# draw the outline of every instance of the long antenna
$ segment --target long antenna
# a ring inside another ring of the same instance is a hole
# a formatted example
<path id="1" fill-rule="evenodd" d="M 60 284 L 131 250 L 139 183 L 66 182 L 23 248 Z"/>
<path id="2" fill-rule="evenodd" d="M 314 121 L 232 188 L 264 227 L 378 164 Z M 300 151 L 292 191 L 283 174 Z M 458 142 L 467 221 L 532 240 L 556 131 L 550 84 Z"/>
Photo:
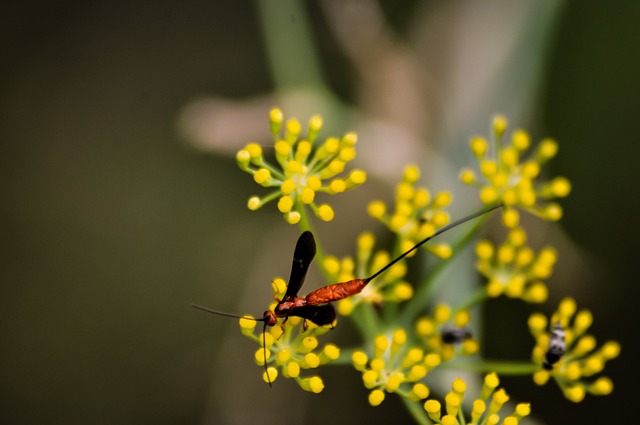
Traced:
<path id="1" fill-rule="evenodd" d="M 501 203 L 484 210 L 479 211 L 456 221 L 445 226 L 440 229 L 432 235 L 424 239 L 402 254 L 371 276 L 363 280 L 366 284 L 387 270 L 395 264 L 420 247 L 425 243 L 443 233 L 455 227 L 494 210 L 503 206 L 503 204 Z"/>
<path id="2" fill-rule="evenodd" d="M 261 319 L 238 315 L 215 310 L 199 305 L 195 304 L 191 304 L 192 307 L 206 312 L 218 315 L 229 317 L 249 320 L 258 321 L 258 322 L 263 321 L 264 323 L 265 319 L 263 318 Z"/>
<path id="3" fill-rule="evenodd" d="M 206 312 L 218 315 L 229 317 L 242 319 L 251 320 L 258 322 L 264 322 L 263 329 L 263 343 L 264 365 L 265 372 L 269 386 L 272 387 L 272 381 L 270 380 L 270 376 L 268 372 L 267 362 L 266 345 L 266 332 L 267 322 L 264 318 L 260 319 L 223 312 L 216 310 L 211 309 L 197 304 L 191 304 L 192 307 Z"/>
<path id="4" fill-rule="evenodd" d="M 265 372 L 267 379 L 267 381 L 271 389 L 272 385 L 272 383 L 268 370 L 267 361 L 267 357 L 266 336 L 266 331 L 267 323 L 265 319 L 263 326 L 263 334 L 262 332 L 263 340 L 263 344 L 264 366 Z"/>

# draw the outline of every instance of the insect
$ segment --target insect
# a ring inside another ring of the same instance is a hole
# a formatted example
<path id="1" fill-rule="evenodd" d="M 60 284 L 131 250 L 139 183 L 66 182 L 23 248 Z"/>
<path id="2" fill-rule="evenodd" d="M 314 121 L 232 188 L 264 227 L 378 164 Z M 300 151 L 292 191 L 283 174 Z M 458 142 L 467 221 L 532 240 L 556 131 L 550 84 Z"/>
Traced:
<path id="1" fill-rule="evenodd" d="M 282 300 L 279 300 L 274 309 L 265 311 L 262 318 L 253 318 L 222 312 L 192 303 L 193 307 L 207 312 L 228 317 L 241 318 L 263 322 L 263 346 L 266 346 L 266 339 L 265 335 L 266 327 L 277 325 L 277 318 L 285 318 L 281 325 L 284 330 L 284 324 L 289 317 L 294 316 L 303 318 L 303 329 L 307 329 L 307 320 L 320 326 L 329 325 L 335 321 L 336 313 L 332 303 L 359 293 L 365 288 L 367 284 L 430 240 L 455 227 L 498 208 L 502 206 L 502 203 L 470 215 L 441 228 L 432 235 L 422 240 L 367 278 L 355 279 L 322 287 L 300 298 L 297 294 L 304 282 L 309 267 L 316 253 L 315 239 L 310 231 L 303 232 L 297 241 L 293 256 L 292 268 L 285 294 Z M 264 365 L 267 372 L 266 349 L 265 351 Z M 271 386 L 270 378 L 268 372 L 266 374 L 268 382 Z"/>
<path id="2" fill-rule="evenodd" d="M 467 339 L 471 338 L 472 336 L 471 332 L 468 329 L 460 327 L 450 327 L 443 330 L 441 334 L 441 338 L 443 343 L 452 345 L 461 343 Z"/>
<path id="3" fill-rule="evenodd" d="M 545 359 L 543 363 L 543 368 L 546 370 L 551 371 L 556 363 L 560 360 L 565 353 L 566 349 L 565 332 L 560 323 L 556 323 L 551 331 L 548 350 L 545 354 Z"/>

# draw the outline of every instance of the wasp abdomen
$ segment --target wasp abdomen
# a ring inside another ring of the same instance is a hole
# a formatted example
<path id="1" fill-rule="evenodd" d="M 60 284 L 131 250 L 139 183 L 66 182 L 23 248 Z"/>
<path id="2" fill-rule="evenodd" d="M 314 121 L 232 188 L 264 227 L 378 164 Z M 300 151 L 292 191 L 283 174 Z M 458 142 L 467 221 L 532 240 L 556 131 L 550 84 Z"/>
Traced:
<path id="1" fill-rule="evenodd" d="M 350 281 L 335 284 L 324 287 L 310 293 L 305 298 L 308 305 L 317 305 L 325 303 L 334 302 L 351 296 L 361 292 L 368 282 L 366 279 L 355 279 Z"/>

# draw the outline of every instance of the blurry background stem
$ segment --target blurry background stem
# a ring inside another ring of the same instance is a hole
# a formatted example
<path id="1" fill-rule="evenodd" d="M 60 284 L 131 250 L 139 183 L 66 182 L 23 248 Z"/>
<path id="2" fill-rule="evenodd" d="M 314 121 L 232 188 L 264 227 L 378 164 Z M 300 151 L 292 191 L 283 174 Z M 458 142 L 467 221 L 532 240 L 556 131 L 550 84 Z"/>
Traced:
<path id="1" fill-rule="evenodd" d="M 326 90 L 325 82 L 322 73 L 320 60 L 317 54 L 318 50 L 311 32 L 311 24 L 308 18 L 306 8 L 300 0 L 256 0 L 255 2 L 261 20 L 268 59 L 277 91 L 303 87 L 310 87 Z"/>
<path id="2" fill-rule="evenodd" d="M 327 84 L 317 46 L 316 40 L 312 32 L 313 25 L 310 21 L 307 8 L 304 2 L 299 0 L 256 0 L 255 4 L 259 13 L 268 60 L 275 86 L 274 93 L 279 97 L 278 101 L 285 111 L 294 111 L 298 117 L 308 117 L 314 114 L 320 114 L 324 120 L 337 128 L 342 124 L 346 125 L 348 115 L 345 106 L 335 95 Z"/>

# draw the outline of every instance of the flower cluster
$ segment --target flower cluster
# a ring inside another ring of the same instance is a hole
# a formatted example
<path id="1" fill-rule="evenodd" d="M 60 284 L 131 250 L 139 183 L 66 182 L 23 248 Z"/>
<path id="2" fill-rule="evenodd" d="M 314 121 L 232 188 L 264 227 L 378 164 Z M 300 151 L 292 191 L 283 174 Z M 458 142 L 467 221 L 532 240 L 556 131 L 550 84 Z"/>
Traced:
<path id="1" fill-rule="evenodd" d="M 424 404 L 424 408 L 432 421 L 445 425 L 456 425 L 461 424 L 476 425 L 480 424 L 503 425 L 517 425 L 522 418 L 529 415 L 531 410 L 529 403 L 520 403 L 516 405 L 514 411 L 502 420 L 499 414 L 504 405 L 509 401 L 509 397 L 504 389 L 496 389 L 500 383 L 498 377 L 494 372 L 485 376 L 483 386 L 479 397 L 473 401 L 470 419 L 466 421 L 461 408 L 466 390 L 466 384 L 460 377 L 452 382 L 451 391 L 444 396 L 445 406 L 444 412 L 440 402 L 434 399 L 427 400 Z"/>
<path id="2" fill-rule="evenodd" d="M 373 342 L 373 355 L 372 359 L 363 351 L 359 350 L 354 352 L 352 356 L 352 362 L 356 370 L 362 373 L 362 379 L 365 387 L 370 390 L 368 401 L 373 406 L 377 406 L 385 400 L 385 393 L 395 393 L 413 400 L 425 399 L 429 394 L 429 390 L 427 386 L 420 382 L 427 374 L 429 370 L 440 364 L 440 357 L 436 354 L 425 355 L 424 350 L 418 347 L 412 347 L 407 344 L 407 335 L 403 328 L 398 328 L 389 336 L 383 334 L 376 337 Z"/>
<path id="3" fill-rule="evenodd" d="M 373 353 L 371 358 L 362 350 L 355 351 L 352 356 L 353 365 L 362 375 L 364 386 L 370 390 L 369 403 L 374 407 L 383 402 L 386 393 L 395 393 L 412 401 L 423 400 L 429 396 L 430 390 L 423 382 L 428 373 L 454 357 L 456 353 L 455 346 L 461 345 L 461 354 L 469 355 L 478 352 L 478 343 L 465 328 L 470 318 L 467 311 L 461 311 L 455 314 L 452 323 L 448 323 L 452 315 L 450 308 L 445 305 L 440 305 L 435 308 L 433 317 L 422 317 L 417 322 L 415 328 L 416 341 L 411 341 L 403 328 L 396 329 L 390 335 L 384 334 L 378 335 L 373 342 Z"/>
<path id="4" fill-rule="evenodd" d="M 419 318 L 416 323 L 415 328 L 416 335 L 422 340 L 428 352 L 437 354 L 444 361 L 449 361 L 458 353 L 464 355 L 471 355 L 476 354 L 479 350 L 479 344 L 478 340 L 474 339 L 466 327 L 470 321 L 470 315 L 468 310 L 464 309 L 452 314 L 450 307 L 445 304 L 435 306 L 433 316 L 429 317 L 427 316 Z"/>
<path id="5" fill-rule="evenodd" d="M 399 242 L 399 251 L 403 252 L 411 248 L 415 243 L 432 235 L 439 229 L 447 225 L 451 219 L 445 209 L 452 202 L 452 195 L 448 192 L 440 192 L 434 195 L 425 187 L 415 187 L 420 175 L 420 169 L 413 164 L 405 168 L 402 179 L 396 188 L 395 209 L 392 213 L 388 212 L 386 204 L 381 200 L 372 201 L 368 207 L 368 214 L 384 223 L 393 233 L 398 234 Z M 445 243 L 437 243 L 425 247 L 431 252 L 441 258 L 448 258 L 451 254 L 451 247 Z"/>
<path id="6" fill-rule="evenodd" d="M 567 398 L 578 403 L 588 394 L 607 395 L 614 389 L 610 379 L 600 375 L 607 361 L 619 356 L 620 344 L 610 341 L 598 348 L 594 337 L 587 333 L 593 318 L 588 310 L 577 311 L 575 301 L 567 297 L 549 320 L 542 314 L 533 314 L 528 323 L 535 340 L 531 361 L 488 361 L 479 355 L 480 342 L 469 332 L 470 308 L 481 301 L 502 295 L 531 303 L 543 303 L 549 296 L 545 281 L 551 276 L 558 256 L 554 248 L 546 246 L 537 251 L 527 245 L 527 232 L 520 226 L 519 210 L 525 210 L 547 220 L 560 220 L 563 211 L 555 200 L 568 195 L 572 187 L 567 179 L 560 176 L 544 182 L 540 168 L 557 153 L 557 142 L 545 138 L 532 150 L 528 133 L 516 129 L 508 143 L 504 142 L 507 120 L 498 115 L 493 122 L 493 146 L 481 137 L 472 138 L 471 149 L 479 164 L 479 173 L 465 168 L 460 175 L 463 182 L 478 188 L 481 202 L 494 206 L 451 223 L 448 211 L 453 195 L 446 191 L 434 194 L 419 185 L 420 171 L 416 165 L 407 166 L 395 192 L 395 204 L 392 210 L 380 199 L 368 204 L 368 214 L 383 223 L 397 238 L 392 251 L 377 250 L 374 234 L 365 231 L 358 237 L 356 255 L 340 259 L 317 251 L 324 275 L 331 285 L 314 292 L 323 296 L 292 300 L 289 312 L 278 310 L 278 323 L 263 333 L 254 318 L 242 318 L 240 324 L 242 332 L 262 347 L 255 353 L 256 364 L 265 367 L 264 380 L 272 383 L 278 375 L 295 379 L 303 389 L 317 393 L 325 387 L 319 375 L 302 376 L 304 371 L 329 363 L 342 364 L 349 361 L 360 372 L 371 406 L 378 406 L 390 392 L 400 396 L 411 414 L 421 423 L 515 425 L 531 411 L 528 403 L 519 403 L 511 414 L 501 413 L 510 396 L 499 385 L 498 374 L 531 375 L 539 386 L 554 378 Z M 317 192 L 336 194 L 358 186 L 366 180 L 366 173 L 356 169 L 345 178 L 337 177 L 355 155 L 356 134 L 348 133 L 340 139 L 330 138 L 316 146 L 317 135 L 322 125 L 321 117 L 311 117 L 307 134 L 301 139 L 301 126 L 294 118 L 284 122 L 282 111 L 274 108 L 269 115 L 275 144 L 275 166 L 264 159 L 261 146 L 249 143 L 236 157 L 240 167 L 253 175 L 256 183 L 276 189 L 263 198 L 251 197 L 248 207 L 253 210 L 276 198 L 286 221 L 308 230 L 311 224 L 306 215 L 309 207 L 320 220 L 330 221 L 334 214 L 330 206 L 314 204 Z M 488 282 L 478 293 L 457 301 L 454 309 L 443 303 L 435 305 L 430 316 L 423 316 L 426 307 L 434 304 L 433 293 L 444 280 L 442 270 L 481 227 L 472 225 L 454 249 L 437 239 L 426 243 L 430 238 L 499 207 L 503 207 L 502 221 L 508 233 L 501 245 L 484 240 L 476 244 L 477 270 Z M 365 340 L 363 344 L 346 350 L 352 354 L 340 356 L 340 349 L 332 343 L 320 346 L 319 338 L 329 330 L 295 316 L 314 317 L 313 310 L 336 300 L 338 313 L 351 318 Z M 462 407 L 468 385 L 461 378 L 454 380 L 449 391 L 438 401 L 428 385 L 435 369 L 468 369 L 486 374 L 480 396 L 463 404 L 471 411 L 465 414 Z M 422 245 L 441 259 L 420 283 L 411 285 L 407 267 L 413 260 L 404 261 Z M 273 281 L 274 299 L 281 300 L 287 289 L 282 278 Z M 461 356 L 476 355 L 472 362 Z M 276 303 L 268 308 L 274 313 Z"/>
<path id="7" fill-rule="evenodd" d="M 568 196 L 571 190 L 570 181 L 563 177 L 557 177 L 547 182 L 539 182 L 542 165 L 555 156 L 558 149 L 557 143 L 551 139 L 543 139 L 533 154 L 523 161 L 522 156 L 530 147 L 530 135 L 522 130 L 514 131 L 509 144 L 503 144 L 503 137 L 507 128 L 507 120 L 502 116 L 496 116 L 493 122 L 493 150 L 489 146 L 487 140 L 481 137 L 472 138 L 470 147 L 478 162 L 480 176 L 470 168 L 463 169 L 459 177 L 463 183 L 477 187 L 481 201 L 486 204 L 493 204 L 500 202 L 504 204 L 503 223 L 509 228 L 517 226 L 519 222 L 519 215 L 515 207 L 523 209 L 547 220 L 556 221 L 562 217 L 562 207 L 552 200 Z"/>
<path id="8" fill-rule="evenodd" d="M 237 153 L 236 160 L 241 169 L 253 175 L 254 181 L 262 186 L 276 189 L 264 197 L 253 196 L 249 199 L 248 206 L 250 210 L 256 210 L 272 200 L 278 198 L 277 207 L 288 223 L 295 224 L 300 221 L 303 207 L 308 205 L 319 219 L 330 222 L 334 216 L 334 210 L 327 204 L 316 205 L 315 199 L 318 192 L 333 194 L 341 193 L 359 186 L 366 181 L 366 173 L 361 170 L 355 170 L 345 177 L 336 177 L 345 171 L 347 163 L 355 158 L 357 137 L 355 133 L 347 133 L 341 138 L 330 137 L 317 146 L 317 136 L 323 125 L 321 117 L 313 116 L 310 120 L 306 137 L 301 139 L 302 126 L 294 117 L 284 122 L 284 116 L 280 109 L 275 108 L 270 111 L 270 126 L 274 141 L 275 157 L 277 164 L 271 164 L 264 158 L 262 146 L 252 142 Z"/>
<path id="9" fill-rule="evenodd" d="M 587 393 L 594 395 L 608 395 L 613 389 L 613 384 L 608 377 L 603 376 L 593 380 L 592 378 L 603 370 L 606 362 L 617 357 L 620 351 L 620 345 L 614 341 L 609 341 L 596 350 L 596 341 L 594 337 L 586 332 L 592 324 L 593 318 L 591 312 L 585 309 L 577 311 L 576 301 L 571 298 L 566 298 L 561 301 L 557 310 L 548 321 L 542 313 L 536 313 L 530 316 L 529 323 L 530 330 L 536 341 L 532 354 L 532 360 L 541 367 L 533 376 L 535 382 L 539 385 L 544 385 L 552 376 L 558 384 L 567 399 L 576 402 L 582 401 Z M 560 329 L 563 349 L 556 363 L 545 368 L 546 355 L 550 349 L 550 336 L 557 325 Z"/>
<path id="10" fill-rule="evenodd" d="M 337 304 L 338 312 L 343 315 L 349 315 L 359 303 L 366 303 L 380 305 L 384 302 L 398 302 L 405 301 L 411 298 L 413 294 L 413 287 L 403 279 L 407 270 L 405 262 L 398 262 L 366 286 L 360 293 L 341 300 Z M 345 282 L 361 276 L 371 276 L 390 262 L 390 255 L 386 251 L 380 250 L 374 253 L 375 237 L 371 232 L 365 232 L 358 236 L 356 262 L 350 257 L 346 257 L 341 260 L 333 256 L 327 256 L 322 265 L 330 279 L 336 282 Z"/>
<path id="11" fill-rule="evenodd" d="M 267 382 L 272 382 L 276 380 L 279 368 L 285 378 L 293 378 L 304 390 L 316 393 L 323 391 L 324 383 L 319 376 L 301 377 L 301 370 L 316 368 L 339 358 L 340 354 L 339 348 L 333 344 L 326 344 L 320 350 L 318 338 L 331 328 L 326 326 L 322 327 L 317 326 L 311 322 L 302 323 L 304 319 L 292 316 L 270 328 L 263 334 L 252 317 L 248 316 L 239 320 L 240 327 L 243 334 L 263 346 L 255 352 L 255 363 L 263 367 L 266 358 L 267 366 L 263 379 Z M 276 278 L 272 285 L 275 297 L 283 297 L 286 290 L 286 284 L 282 279 Z M 273 311 L 275 303 L 268 308 Z M 268 366 L 272 363 L 276 366 Z"/>
<path id="12" fill-rule="evenodd" d="M 530 247 L 526 246 L 527 235 L 523 228 L 517 227 L 510 230 L 504 243 L 497 247 L 487 240 L 480 241 L 476 247 L 476 254 L 478 258 L 477 269 L 488 281 L 486 288 L 487 295 L 491 297 L 497 297 L 503 294 L 512 298 L 519 298 L 531 303 L 540 303 L 546 301 L 548 294 L 547 288 L 543 280 L 551 276 L 557 257 L 556 251 L 551 247 L 543 247 L 537 255 Z"/>

